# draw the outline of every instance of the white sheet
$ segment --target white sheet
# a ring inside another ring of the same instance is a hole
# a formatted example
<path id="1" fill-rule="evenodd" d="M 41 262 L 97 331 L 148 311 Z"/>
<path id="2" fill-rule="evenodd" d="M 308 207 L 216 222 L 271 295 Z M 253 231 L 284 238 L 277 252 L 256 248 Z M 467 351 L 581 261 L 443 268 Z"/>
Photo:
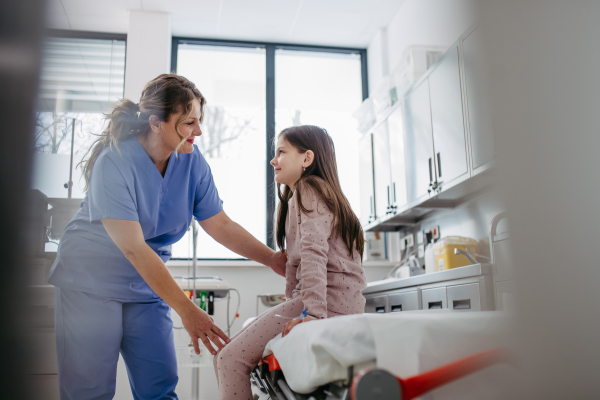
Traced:
<path id="1" fill-rule="evenodd" d="M 426 310 L 422 311 L 387 314 L 369 314 L 339 317 L 302 324 L 295 327 L 286 338 L 276 337 L 266 347 L 264 356 L 274 353 L 282 368 L 291 389 L 299 393 L 310 393 L 318 387 L 329 382 L 346 379 L 348 366 L 357 365 L 376 359 L 377 366 L 405 378 L 421 373 L 485 349 L 508 345 L 508 335 L 511 318 L 499 312 L 459 312 Z M 512 372 L 505 366 L 494 366 L 434 391 L 423 399 L 495 399 L 501 397 L 498 382 L 507 379 Z"/>
<path id="2" fill-rule="evenodd" d="M 346 379 L 348 374 L 347 367 L 374 360 L 376 355 L 375 345 L 371 329 L 367 321 L 369 315 L 351 315 L 331 318 L 297 325 L 284 339 L 279 335 L 268 343 L 263 356 L 274 354 L 280 364 L 290 388 L 299 393 L 310 393 L 320 386 L 333 381 Z"/>

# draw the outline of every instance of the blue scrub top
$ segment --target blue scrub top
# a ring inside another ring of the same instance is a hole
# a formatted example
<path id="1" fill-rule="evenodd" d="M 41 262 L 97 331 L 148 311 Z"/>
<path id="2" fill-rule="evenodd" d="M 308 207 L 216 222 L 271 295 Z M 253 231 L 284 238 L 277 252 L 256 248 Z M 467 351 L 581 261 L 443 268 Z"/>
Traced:
<path id="1" fill-rule="evenodd" d="M 48 282 L 63 289 L 80 291 L 111 298 L 130 300 L 158 298 L 108 235 L 100 220 L 106 218 L 139 221 L 146 242 L 165 262 L 172 257 L 169 246 L 182 238 L 189 226 L 192 216 L 197 220 L 202 221 L 219 213 L 222 209 L 222 202 L 216 189 L 210 167 L 195 145 L 193 152 L 188 154 L 171 154 L 164 177 L 160 173 L 136 138 L 132 137 L 120 143 L 118 149 L 107 147 L 101 152 L 93 168 L 89 188 L 79 210 L 67 226 L 61 238 L 56 259 L 49 273 Z"/>

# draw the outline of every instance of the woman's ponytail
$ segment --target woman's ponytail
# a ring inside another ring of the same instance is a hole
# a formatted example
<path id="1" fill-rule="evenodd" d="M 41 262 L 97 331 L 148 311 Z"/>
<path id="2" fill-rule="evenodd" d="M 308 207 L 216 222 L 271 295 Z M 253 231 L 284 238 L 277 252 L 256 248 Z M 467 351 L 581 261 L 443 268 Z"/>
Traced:
<path id="1" fill-rule="evenodd" d="M 111 113 L 106 115 L 106 118 L 109 122 L 106 128 L 88 151 L 89 157 L 81 161 L 85 185 L 84 191 L 88 190 L 90 182 L 92 169 L 101 152 L 108 146 L 114 146 L 119 152 L 118 143 L 130 136 L 146 130 L 149 125 L 148 120 L 139 119 L 139 113 L 140 109 L 138 104 L 126 99 L 121 99 L 114 107 Z"/>

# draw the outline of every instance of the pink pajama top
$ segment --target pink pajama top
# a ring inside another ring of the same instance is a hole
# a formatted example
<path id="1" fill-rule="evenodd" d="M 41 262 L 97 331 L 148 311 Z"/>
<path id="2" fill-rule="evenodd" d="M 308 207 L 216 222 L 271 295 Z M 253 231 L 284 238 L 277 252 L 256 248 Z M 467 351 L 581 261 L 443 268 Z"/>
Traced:
<path id="1" fill-rule="evenodd" d="M 306 215 L 300 210 L 295 191 L 289 202 L 286 223 L 286 242 L 287 252 L 286 279 L 286 297 L 290 299 L 301 298 L 308 314 L 318 318 L 326 318 L 329 313 L 345 315 L 363 313 L 365 302 L 362 291 L 366 286 L 366 280 L 359 253 L 354 249 L 353 258 L 349 256 L 348 250 L 341 237 L 332 231 L 331 227 L 334 217 L 323 201 L 313 189 L 305 185 L 308 189 L 303 189 L 302 201 L 304 208 L 313 211 Z"/>

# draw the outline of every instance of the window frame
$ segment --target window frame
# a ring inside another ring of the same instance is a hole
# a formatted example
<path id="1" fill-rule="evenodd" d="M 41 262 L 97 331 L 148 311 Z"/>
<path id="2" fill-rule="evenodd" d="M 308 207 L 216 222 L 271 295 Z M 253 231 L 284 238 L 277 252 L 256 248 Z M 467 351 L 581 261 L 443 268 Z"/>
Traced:
<path id="1" fill-rule="evenodd" d="M 274 158 L 275 120 L 275 51 L 280 49 L 285 50 L 350 54 L 359 54 L 361 62 L 361 76 L 362 100 L 367 99 L 369 95 L 367 61 L 367 48 L 358 48 L 299 44 L 253 41 L 247 41 L 201 38 L 173 36 L 171 50 L 171 71 L 177 74 L 177 62 L 178 48 L 180 44 L 190 44 L 208 46 L 259 48 L 265 49 L 266 55 L 266 153 L 267 160 Z M 266 184 L 266 243 L 270 248 L 275 249 L 274 226 L 274 220 L 276 201 L 274 185 Z M 275 181 L 273 168 L 266 168 L 266 183 Z"/>

